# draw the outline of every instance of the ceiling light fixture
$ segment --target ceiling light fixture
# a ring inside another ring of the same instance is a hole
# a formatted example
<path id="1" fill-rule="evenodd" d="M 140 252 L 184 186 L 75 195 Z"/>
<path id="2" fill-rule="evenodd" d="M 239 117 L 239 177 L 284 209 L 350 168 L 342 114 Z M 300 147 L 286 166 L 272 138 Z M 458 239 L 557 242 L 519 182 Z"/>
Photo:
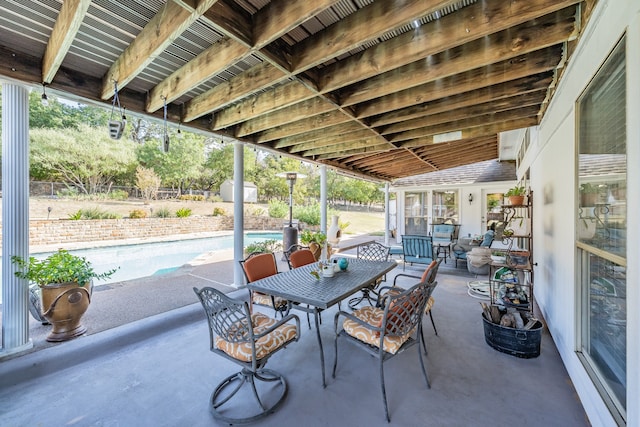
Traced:
<path id="1" fill-rule="evenodd" d="M 123 109 L 121 106 L 118 94 L 117 83 L 118 82 L 114 81 L 114 95 L 112 104 L 112 108 L 110 118 L 108 123 L 109 131 L 110 138 L 116 140 L 120 139 L 123 133 L 124 129 L 126 125 L 126 117 Z M 114 120 L 114 112 L 116 104 L 118 108 L 118 113 L 122 120 Z"/>

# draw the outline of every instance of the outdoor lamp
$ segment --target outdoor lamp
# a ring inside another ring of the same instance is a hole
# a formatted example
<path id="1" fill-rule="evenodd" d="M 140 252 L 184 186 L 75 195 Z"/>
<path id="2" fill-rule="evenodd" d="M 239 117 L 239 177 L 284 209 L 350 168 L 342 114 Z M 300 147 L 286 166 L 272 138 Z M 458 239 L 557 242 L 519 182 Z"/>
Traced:
<path id="1" fill-rule="evenodd" d="M 472 204 L 474 197 L 472 193 L 469 193 L 468 198 L 469 203 Z"/>
<path id="2" fill-rule="evenodd" d="M 43 82 L 43 92 L 41 96 L 41 104 L 46 107 L 49 105 L 48 97 L 46 94 L 46 86 Z"/>
<path id="3" fill-rule="evenodd" d="M 306 176 L 302 174 L 295 172 L 284 172 L 276 175 L 276 176 L 284 178 L 288 181 L 289 185 L 289 221 L 288 226 L 284 227 L 283 234 L 283 245 L 284 251 L 288 250 L 292 245 L 297 244 L 298 240 L 298 228 L 293 227 L 292 218 L 293 196 L 293 188 L 296 181 L 298 177 L 305 178 Z"/>

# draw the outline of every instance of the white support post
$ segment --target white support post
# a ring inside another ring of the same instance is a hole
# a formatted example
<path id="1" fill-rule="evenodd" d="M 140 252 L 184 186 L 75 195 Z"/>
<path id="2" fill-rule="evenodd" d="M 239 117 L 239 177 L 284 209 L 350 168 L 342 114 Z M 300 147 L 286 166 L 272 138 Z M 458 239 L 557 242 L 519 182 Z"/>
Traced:
<path id="1" fill-rule="evenodd" d="M 385 184 L 384 196 L 385 212 L 385 220 L 384 224 L 385 228 L 384 239 L 384 243 L 386 246 L 390 246 L 389 242 L 390 238 L 389 233 L 390 235 L 390 217 L 389 219 L 390 211 L 389 185 L 388 181 Z"/>
<path id="2" fill-rule="evenodd" d="M 327 234 L 327 186 L 326 165 L 320 165 L 320 199 L 321 219 L 320 228 L 323 233 Z"/>
<path id="3" fill-rule="evenodd" d="M 244 243 L 244 151 L 244 146 L 239 142 L 234 142 L 234 187 L 233 185 L 234 204 L 234 286 L 239 287 L 244 285 L 244 274 L 239 261 L 243 259 Z"/>
<path id="4" fill-rule="evenodd" d="M 11 260 L 11 256 L 19 256 L 26 259 L 29 255 L 29 90 L 21 85 L 3 82 L 2 90 L 2 217 L 2 297 L 2 348 L 0 352 L 0 358 L 27 350 L 33 346 L 29 336 L 28 297 L 28 284 L 26 280 L 17 278 L 14 273 L 18 270 Z"/>

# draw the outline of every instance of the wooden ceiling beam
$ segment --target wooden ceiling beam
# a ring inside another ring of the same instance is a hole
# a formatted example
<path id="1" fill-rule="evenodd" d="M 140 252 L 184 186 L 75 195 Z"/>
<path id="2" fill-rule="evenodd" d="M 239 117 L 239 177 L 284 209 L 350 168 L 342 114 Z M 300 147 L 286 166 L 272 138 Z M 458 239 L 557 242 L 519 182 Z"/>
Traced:
<path id="1" fill-rule="evenodd" d="M 306 140 L 302 143 L 298 143 L 289 149 L 289 153 L 294 153 L 325 148 L 340 145 L 338 144 L 348 143 L 354 141 L 361 141 L 367 139 L 376 138 L 376 139 L 380 138 L 386 142 L 387 141 L 371 130 L 361 128 L 357 130 L 349 132 L 345 132 L 338 137 L 328 135 L 325 137 L 310 141 Z"/>
<path id="2" fill-rule="evenodd" d="M 362 137 L 350 140 L 341 140 L 337 143 L 330 145 L 322 146 L 302 152 L 303 157 L 308 157 L 327 154 L 338 154 L 373 146 L 379 146 L 386 144 L 388 149 L 396 148 L 383 138 L 379 136 L 375 137 L 370 136 L 368 137 Z"/>
<path id="3" fill-rule="evenodd" d="M 392 134 L 444 123 L 468 119 L 478 116 L 498 112 L 516 109 L 535 105 L 539 106 L 544 100 L 547 92 L 546 88 L 532 92 L 523 92 L 519 94 L 516 91 L 508 96 L 502 97 L 485 102 L 479 99 L 476 103 L 474 98 L 466 96 L 458 102 L 452 99 L 445 107 L 445 100 L 437 103 L 439 108 L 431 110 L 429 114 L 390 125 L 379 131 L 383 135 Z"/>
<path id="4" fill-rule="evenodd" d="M 323 63 L 379 37 L 403 25 L 412 23 L 418 17 L 422 17 L 457 3 L 457 1 L 447 0 L 390 0 L 388 1 L 376 1 L 341 20 L 316 35 L 305 40 L 296 46 L 293 53 L 293 68 L 294 72 L 300 72 Z"/>
<path id="5" fill-rule="evenodd" d="M 317 93 L 309 90 L 309 88 L 299 82 L 299 81 L 295 80 L 278 86 L 273 87 L 266 91 L 245 99 L 238 103 L 215 113 L 212 129 L 220 129 L 234 125 L 241 122 L 253 119 L 260 116 L 307 100 L 317 96 Z"/>
<path id="6" fill-rule="evenodd" d="M 348 123 L 339 124 L 326 129 L 319 129 L 289 137 L 285 137 L 278 140 L 273 145 L 274 148 L 279 149 L 293 146 L 296 148 L 301 145 L 301 141 L 305 141 L 307 143 L 311 143 L 317 140 L 322 140 L 330 138 L 335 138 L 347 133 L 353 132 L 365 129 L 363 125 L 357 122 L 346 122 Z"/>
<path id="7" fill-rule="evenodd" d="M 182 67 L 174 72 L 151 90 L 147 99 L 146 110 L 152 112 L 162 108 L 165 98 L 167 103 L 171 102 L 224 70 L 231 64 L 239 61 L 249 55 L 249 50 L 244 46 L 230 39 L 226 38 L 210 46 Z"/>
<path id="8" fill-rule="evenodd" d="M 485 125 L 535 116 L 540 112 L 540 105 L 534 105 L 532 106 L 477 116 L 468 118 L 461 120 L 434 125 L 386 136 L 392 143 L 398 143 L 419 138 L 457 131 L 463 128 L 470 129 L 476 127 L 486 126 Z"/>
<path id="9" fill-rule="evenodd" d="M 549 15 L 539 19 L 541 26 L 528 22 L 521 25 L 454 48 L 449 50 L 372 77 L 340 92 L 341 106 L 351 105 L 364 102 L 457 74 L 513 58 L 564 42 L 572 34 L 575 24 L 575 16 L 565 9 L 562 13 Z M 321 81 L 318 87 L 323 88 Z M 559 62 L 559 55 L 555 64 Z"/>
<path id="10" fill-rule="evenodd" d="M 222 83 L 193 98 L 185 104 L 185 111 L 182 120 L 184 122 L 189 122 L 208 113 L 236 102 L 247 96 L 248 93 L 253 93 L 268 88 L 275 82 L 288 78 L 281 70 L 269 63 L 264 62 L 251 68 L 240 75 L 233 77 L 227 82 Z"/>
<path id="11" fill-rule="evenodd" d="M 132 80 L 209 8 L 218 0 L 200 0 L 197 4 L 197 8 L 188 10 L 173 0 L 169 0 L 162 6 L 157 14 L 153 17 L 132 42 L 112 65 L 103 78 L 100 98 L 105 100 L 113 96 L 114 82 L 117 83 L 119 89 L 123 88 Z"/>
<path id="12" fill-rule="evenodd" d="M 275 127 L 286 125 L 286 124 L 316 116 L 330 111 L 335 110 L 335 105 L 322 98 L 313 98 L 286 108 L 281 109 L 271 113 L 265 114 L 257 118 L 246 121 L 239 124 L 236 130 L 236 135 L 240 137 L 249 135 Z"/>
<path id="13" fill-rule="evenodd" d="M 82 23 L 91 2 L 91 0 L 68 0 L 63 2 L 50 36 L 43 56 L 42 65 L 42 83 L 47 84 L 51 83 L 71 46 L 76 35 Z"/>
<path id="14" fill-rule="evenodd" d="M 523 118 L 499 122 L 481 126 L 465 128 L 460 130 L 462 134 L 461 139 L 465 139 L 485 136 L 491 134 L 495 134 L 512 130 L 525 128 L 537 125 L 539 122 L 538 116 Z M 402 147 L 407 148 L 414 148 L 434 144 L 433 136 L 430 135 L 414 139 L 401 144 Z"/>
<path id="15" fill-rule="evenodd" d="M 311 17 L 336 4 L 341 0 L 273 0 L 257 13 L 253 21 L 253 26 L 254 34 L 253 45 L 256 49 L 260 49 L 298 26 Z"/>
<path id="16" fill-rule="evenodd" d="M 336 152 L 329 154 L 324 154 L 312 157 L 315 160 L 325 160 L 332 159 L 338 157 L 347 156 L 352 154 L 365 153 L 370 154 L 383 152 L 388 151 L 393 148 L 387 143 L 382 143 L 380 144 L 369 144 L 364 147 L 352 149 L 347 149 Z"/>
<path id="17" fill-rule="evenodd" d="M 371 126 L 379 126 L 395 122 L 393 115 L 404 116 L 404 112 L 395 110 L 418 108 L 427 102 L 493 86 L 545 73 L 551 77 L 551 71 L 558 65 L 558 59 L 562 53 L 562 48 L 560 44 L 542 49 L 455 75 L 431 81 L 421 85 L 377 98 L 371 101 L 359 104 L 355 110 L 359 119 L 375 116 L 370 122 Z"/>
<path id="18" fill-rule="evenodd" d="M 308 119 L 298 121 L 284 125 L 277 126 L 258 133 L 252 139 L 257 143 L 265 143 L 287 137 L 291 137 L 315 130 L 320 130 L 344 123 L 351 122 L 352 118 L 340 111 L 335 110 L 315 116 Z"/>
<path id="19" fill-rule="evenodd" d="M 579 3 L 581 0 L 531 0 L 522 2 L 505 2 L 501 1 L 479 2 L 463 8 L 456 12 L 421 26 L 412 32 L 408 32 L 367 49 L 363 53 L 328 66 L 318 82 L 321 91 L 332 91 L 360 81 L 417 61 L 422 61 L 429 56 L 484 37 L 489 35 L 533 20 Z M 361 22 L 359 26 L 367 26 L 369 22 Z M 347 34 L 354 30 L 348 29 Z M 516 44 L 511 48 L 517 48 Z"/>

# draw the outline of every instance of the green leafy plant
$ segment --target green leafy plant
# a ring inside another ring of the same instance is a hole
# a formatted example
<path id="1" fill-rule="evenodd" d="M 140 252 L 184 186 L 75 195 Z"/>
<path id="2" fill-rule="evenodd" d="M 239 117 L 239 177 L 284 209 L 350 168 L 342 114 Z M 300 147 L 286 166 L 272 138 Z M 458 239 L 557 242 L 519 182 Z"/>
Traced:
<path id="1" fill-rule="evenodd" d="M 285 218 L 288 212 L 288 205 L 282 201 L 274 200 L 269 203 L 268 209 L 268 213 L 269 217 L 274 218 Z"/>
<path id="2" fill-rule="evenodd" d="M 311 205 L 294 207 L 293 216 L 300 221 L 312 226 L 316 226 L 320 225 L 320 208 L 319 204 L 315 204 Z"/>
<path id="3" fill-rule="evenodd" d="M 185 218 L 191 216 L 192 212 L 192 210 L 188 208 L 181 208 L 176 211 L 176 216 L 179 218 Z"/>
<path id="4" fill-rule="evenodd" d="M 301 232 L 300 238 L 301 244 L 308 245 L 311 243 L 316 243 L 322 246 L 326 241 L 326 235 L 322 232 L 316 232 L 306 229 Z"/>
<path id="5" fill-rule="evenodd" d="M 154 216 L 161 218 L 167 218 L 171 217 L 171 213 L 169 209 L 165 207 L 161 207 L 155 211 Z"/>
<path id="6" fill-rule="evenodd" d="M 124 190 L 123 190 L 118 189 L 110 191 L 107 195 L 107 197 L 112 200 L 127 200 L 129 196 L 128 192 Z"/>
<path id="7" fill-rule="evenodd" d="M 116 272 L 117 268 L 100 274 L 96 273 L 89 261 L 84 257 L 73 255 L 66 250 L 61 249 L 41 261 L 32 256 L 27 260 L 17 256 L 12 256 L 12 261 L 22 270 L 14 272 L 17 277 L 25 279 L 42 287 L 48 284 L 54 284 L 74 282 L 81 286 L 85 286 L 93 279 L 99 280 L 108 278 Z"/>
<path id="8" fill-rule="evenodd" d="M 525 194 L 525 186 L 518 183 L 517 185 L 509 189 L 505 194 L 505 196 L 509 197 L 510 196 L 524 196 Z"/>
<path id="9" fill-rule="evenodd" d="M 69 215 L 69 219 L 74 220 L 88 220 L 111 219 L 117 219 L 121 218 L 121 215 L 115 213 L 104 211 L 97 207 L 89 209 L 82 209 L 74 213 Z"/>
<path id="10" fill-rule="evenodd" d="M 282 249 L 282 243 L 276 239 L 264 240 L 266 241 L 255 242 L 248 245 L 244 248 L 246 253 L 261 252 L 274 252 Z"/>

